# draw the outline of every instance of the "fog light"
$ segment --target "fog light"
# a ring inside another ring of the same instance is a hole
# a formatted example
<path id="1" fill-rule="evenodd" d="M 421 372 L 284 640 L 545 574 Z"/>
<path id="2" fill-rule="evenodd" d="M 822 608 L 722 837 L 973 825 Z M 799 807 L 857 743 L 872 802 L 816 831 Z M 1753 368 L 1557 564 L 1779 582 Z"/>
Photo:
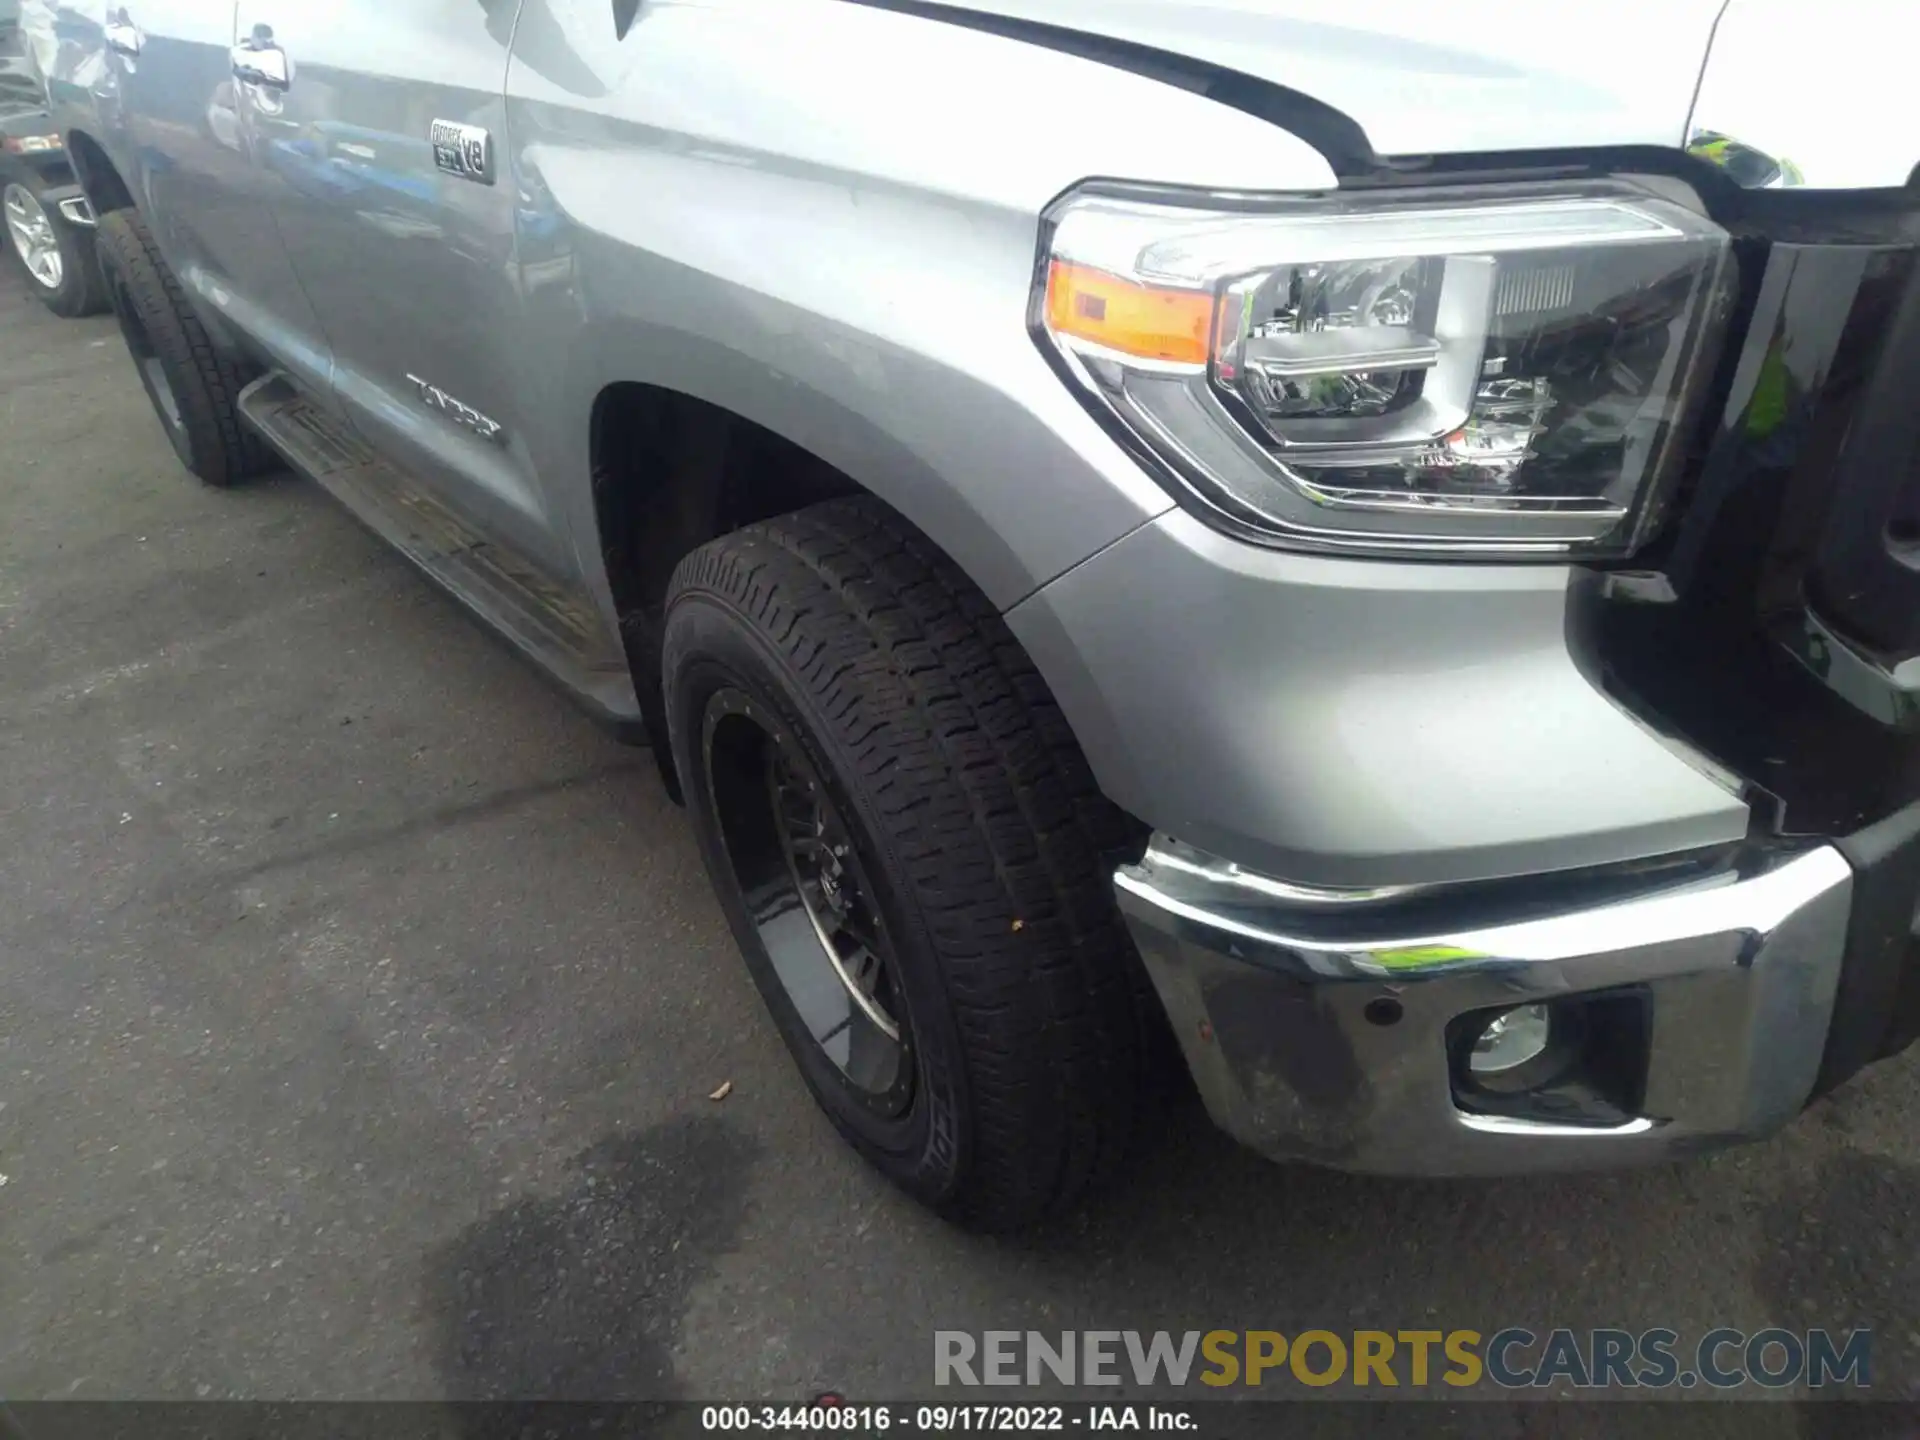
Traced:
<path id="1" fill-rule="evenodd" d="M 1549 1008 L 1543 1004 L 1531 1004 L 1508 1010 L 1490 1021 L 1475 1037 L 1468 1060 L 1468 1069 L 1474 1076 L 1495 1076 L 1504 1074 L 1540 1057 L 1549 1045 L 1552 1027 Z"/>

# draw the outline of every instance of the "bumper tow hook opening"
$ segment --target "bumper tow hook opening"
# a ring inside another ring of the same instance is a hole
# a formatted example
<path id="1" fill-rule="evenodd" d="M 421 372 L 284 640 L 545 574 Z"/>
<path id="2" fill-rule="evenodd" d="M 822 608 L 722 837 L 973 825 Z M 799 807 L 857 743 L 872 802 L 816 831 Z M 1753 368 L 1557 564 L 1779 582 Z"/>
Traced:
<path id="1" fill-rule="evenodd" d="M 1374 1026 L 1389 1027 L 1398 1023 L 1404 1017 L 1404 1006 L 1400 1000 L 1391 996 L 1382 996 L 1368 1001 L 1363 1010 L 1364 1018 Z"/>

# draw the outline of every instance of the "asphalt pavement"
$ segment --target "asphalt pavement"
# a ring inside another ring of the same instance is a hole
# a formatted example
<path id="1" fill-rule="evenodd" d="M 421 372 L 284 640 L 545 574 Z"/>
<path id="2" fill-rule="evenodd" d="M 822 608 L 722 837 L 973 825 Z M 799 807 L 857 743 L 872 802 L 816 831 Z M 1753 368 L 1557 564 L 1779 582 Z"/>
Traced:
<path id="1" fill-rule="evenodd" d="M 1238 1152 L 1186 1104 L 1120 1190 L 1055 1231 L 1010 1242 L 961 1234 L 901 1199 L 840 1144 L 791 1069 L 711 899 L 689 832 L 642 752 L 618 745 L 313 487 L 285 476 L 227 493 L 201 487 L 174 462 L 109 318 L 62 322 L 41 311 L 10 264 L 0 269 L 0 1396 L 27 1397 L 694 1397 L 916 1396 L 931 1390 L 934 1330 L 1628 1327 L 1875 1327 L 1874 1392 L 1911 1395 L 1920 1379 L 1920 1159 L 1914 1058 L 1882 1065 L 1770 1143 L 1670 1169 L 1500 1183 L 1396 1183 L 1275 1167 Z M 1796 1433 L 1791 1416 L 1755 1413 L 1742 1434 Z"/>

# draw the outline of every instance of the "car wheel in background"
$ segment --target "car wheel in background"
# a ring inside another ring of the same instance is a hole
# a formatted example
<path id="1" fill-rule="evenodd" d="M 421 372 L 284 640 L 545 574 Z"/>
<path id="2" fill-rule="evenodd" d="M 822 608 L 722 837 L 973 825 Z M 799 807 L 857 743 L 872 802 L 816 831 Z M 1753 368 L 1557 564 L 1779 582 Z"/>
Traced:
<path id="1" fill-rule="evenodd" d="M 813 1094 L 851 1145 L 906 1190 L 948 1216 L 995 1230 L 1030 1224 L 1068 1208 L 1118 1167 L 1146 1111 L 1159 1014 L 1112 899 L 1111 868 L 1129 840 L 1129 823 L 1101 794 L 1060 712 L 997 612 L 949 560 L 889 509 L 865 498 L 833 501 L 717 539 L 682 560 L 668 593 L 662 654 L 671 745 L 708 868 L 754 979 Z"/>
<path id="2" fill-rule="evenodd" d="M 105 293 L 89 239 L 44 207 L 39 196 L 25 184 L 13 181 L 0 190 L 0 217 L 9 245 L 22 263 L 40 299 L 55 315 L 75 317 L 96 313 L 106 308 Z"/>
<path id="3" fill-rule="evenodd" d="M 96 247 L 108 294 L 144 387 L 178 457 L 191 472 L 211 485 L 228 486 L 277 467 L 277 461 L 263 440 L 243 425 L 237 409 L 238 395 L 249 378 L 231 359 L 216 350 L 136 210 L 120 209 L 99 216 Z"/>

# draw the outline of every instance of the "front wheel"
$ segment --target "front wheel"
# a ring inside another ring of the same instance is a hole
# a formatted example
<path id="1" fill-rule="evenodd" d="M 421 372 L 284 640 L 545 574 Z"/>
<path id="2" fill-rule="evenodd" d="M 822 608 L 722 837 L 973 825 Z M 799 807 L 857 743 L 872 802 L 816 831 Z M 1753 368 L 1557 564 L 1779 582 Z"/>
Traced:
<path id="1" fill-rule="evenodd" d="M 72 318 L 96 313 L 106 307 L 104 289 L 89 239 L 47 208 L 38 193 L 24 184 L 13 181 L 0 190 L 0 215 L 8 242 L 25 269 L 39 299 L 56 315 Z"/>
<path id="2" fill-rule="evenodd" d="M 236 402 L 247 378 L 233 361 L 216 350 L 137 211 L 122 208 L 99 216 L 96 248 L 111 302 L 143 385 L 173 449 L 187 469 L 211 486 L 229 486 L 276 467 L 271 450 L 241 422 Z"/>
<path id="3" fill-rule="evenodd" d="M 668 594 L 662 651 L 671 746 L 708 867 L 754 979 L 813 1093 L 845 1138 L 895 1182 L 942 1213 L 992 1229 L 1018 1227 L 1067 1208 L 1117 1168 L 1142 1117 L 1155 1012 L 1109 890 L 1113 859 L 1127 843 L 1127 821 L 1101 796 L 1065 722 L 999 615 L 946 558 L 877 501 L 854 499 L 830 502 L 720 538 L 682 560 Z"/>

